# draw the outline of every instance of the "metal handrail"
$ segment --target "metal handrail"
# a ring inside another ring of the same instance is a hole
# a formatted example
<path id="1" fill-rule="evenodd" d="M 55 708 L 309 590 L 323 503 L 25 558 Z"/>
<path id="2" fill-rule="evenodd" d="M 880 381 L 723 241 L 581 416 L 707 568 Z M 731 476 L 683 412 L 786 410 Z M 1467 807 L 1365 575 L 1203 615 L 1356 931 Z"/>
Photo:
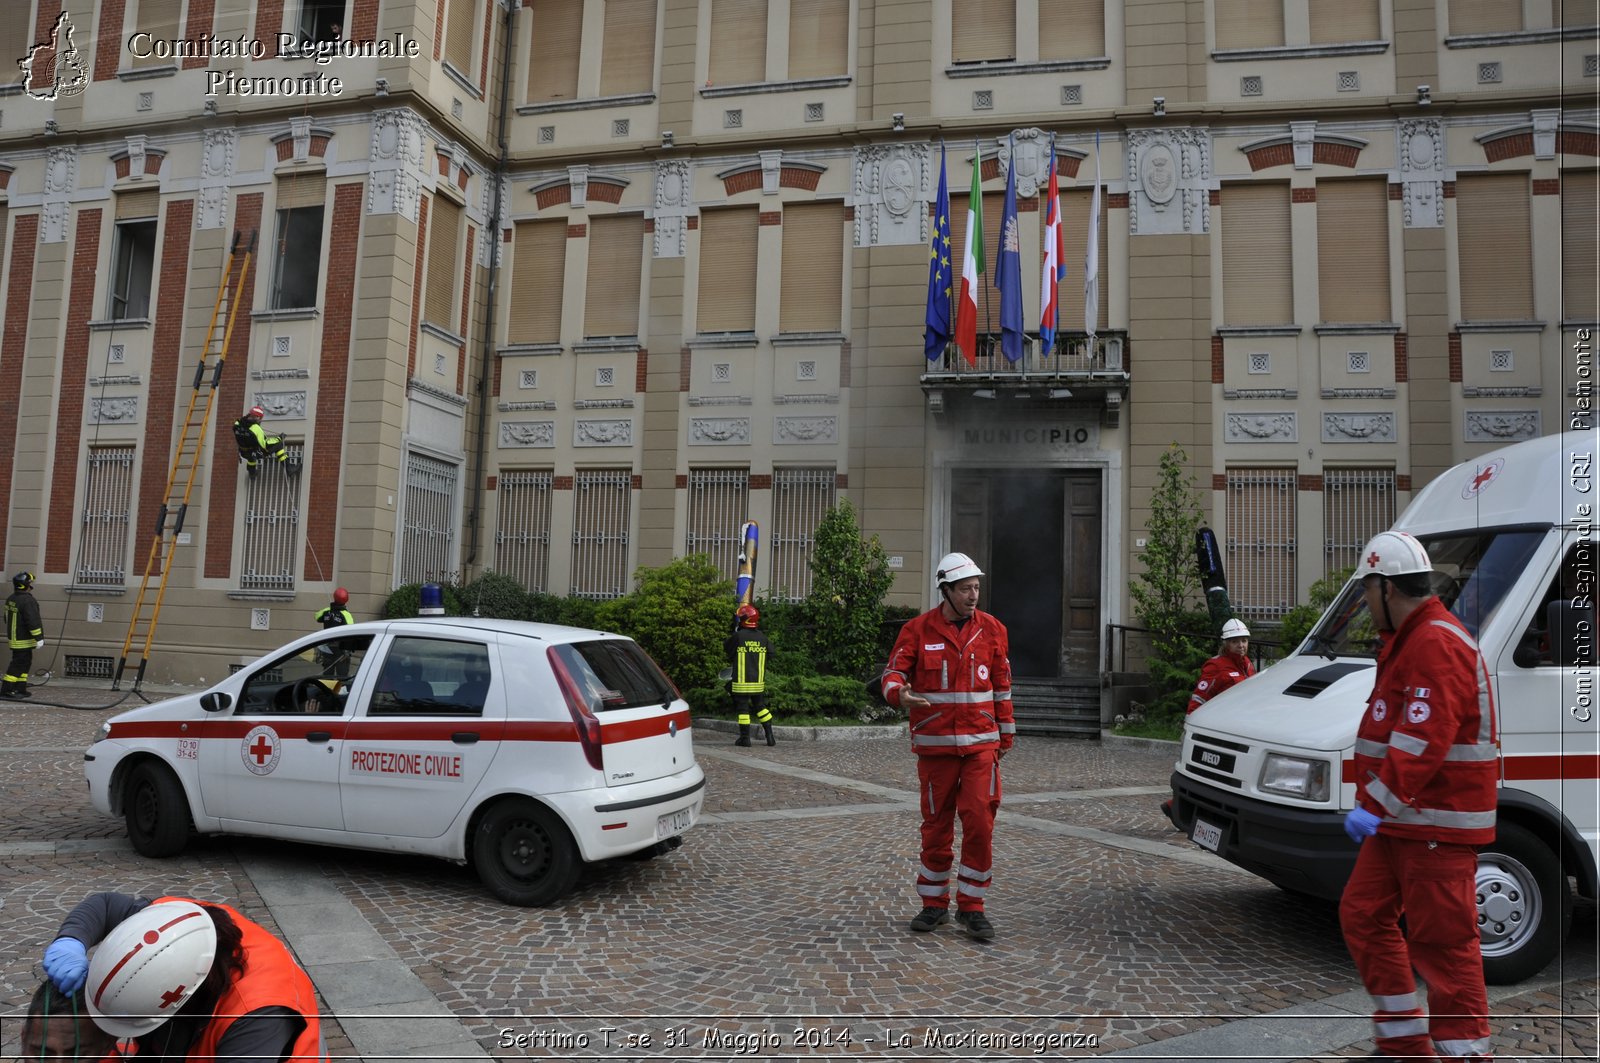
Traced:
<path id="1" fill-rule="evenodd" d="M 1110 673 L 1127 671 L 1127 633 L 1148 633 L 1150 629 L 1137 625 L 1118 624 L 1107 622 L 1105 673 Z M 1269 656 L 1275 661 L 1281 654 L 1266 652 L 1270 649 L 1276 651 L 1284 647 L 1285 643 L 1275 639 L 1258 638 L 1251 636 L 1249 656 L 1259 671 Z M 1180 636 L 1198 640 L 1214 640 L 1219 637 L 1214 633 L 1204 632 L 1179 631 Z M 1125 667 L 1116 667 L 1119 663 Z"/>

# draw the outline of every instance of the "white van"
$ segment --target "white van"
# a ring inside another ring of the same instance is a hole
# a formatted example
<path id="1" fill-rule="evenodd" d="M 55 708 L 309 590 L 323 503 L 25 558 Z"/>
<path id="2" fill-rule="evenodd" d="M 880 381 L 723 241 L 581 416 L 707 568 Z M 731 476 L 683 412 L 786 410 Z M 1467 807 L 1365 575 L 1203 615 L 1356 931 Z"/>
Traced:
<path id="1" fill-rule="evenodd" d="M 1574 451 L 1575 435 L 1556 435 L 1510 446 L 1451 469 L 1423 488 L 1393 527 L 1421 539 L 1441 580 L 1440 596 L 1477 639 L 1491 674 L 1503 756 L 1496 841 L 1480 850 L 1477 896 L 1486 979 L 1498 985 L 1521 981 L 1552 960 L 1570 925 L 1573 885 L 1584 898 L 1596 898 L 1600 737 L 1595 714 L 1595 541 L 1590 436 Z M 1212 700 L 1188 718 L 1166 810 L 1174 825 L 1202 847 L 1291 891 L 1332 899 L 1341 895 L 1358 850 L 1343 833 L 1343 816 L 1354 804 L 1353 741 L 1375 677 L 1375 630 L 1352 579 L 1295 653 Z"/>

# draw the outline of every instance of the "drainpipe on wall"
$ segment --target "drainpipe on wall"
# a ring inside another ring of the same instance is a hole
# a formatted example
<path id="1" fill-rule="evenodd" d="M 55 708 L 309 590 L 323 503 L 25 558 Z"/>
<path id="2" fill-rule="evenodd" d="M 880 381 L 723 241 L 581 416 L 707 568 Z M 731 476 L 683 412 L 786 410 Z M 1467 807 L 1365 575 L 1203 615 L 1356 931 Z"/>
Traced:
<path id="1" fill-rule="evenodd" d="M 498 296 L 499 267 L 504 183 L 509 165 L 507 134 L 509 103 L 509 84 L 513 51 L 515 19 L 522 0 L 505 0 L 502 65 L 497 123 L 498 158 L 494 176 L 493 206 L 488 228 L 491 242 L 486 290 L 487 305 L 482 338 L 482 364 L 478 386 L 480 416 L 477 430 L 474 477 L 469 521 L 471 536 L 468 554 L 463 565 L 463 575 L 477 561 L 480 542 L 486 474 L 485 464 L 486 442 L 492 419 L 488 401 L 491 395 L 491 377 L 495 364 L 495 327 Z"/>

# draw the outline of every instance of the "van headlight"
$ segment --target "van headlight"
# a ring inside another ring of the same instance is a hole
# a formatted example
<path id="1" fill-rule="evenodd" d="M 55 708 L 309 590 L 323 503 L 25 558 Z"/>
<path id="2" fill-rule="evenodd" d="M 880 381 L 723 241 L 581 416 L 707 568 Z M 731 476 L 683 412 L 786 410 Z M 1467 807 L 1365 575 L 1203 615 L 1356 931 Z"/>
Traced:
<path id="1" fill-rule="evenodd" d="M 1269 753 L 1265 758 L 1259 782 L 1260 790 L 1312 801 L 1326 801 L 1329 795 L 1329 765 L 1326 761 Z"/>

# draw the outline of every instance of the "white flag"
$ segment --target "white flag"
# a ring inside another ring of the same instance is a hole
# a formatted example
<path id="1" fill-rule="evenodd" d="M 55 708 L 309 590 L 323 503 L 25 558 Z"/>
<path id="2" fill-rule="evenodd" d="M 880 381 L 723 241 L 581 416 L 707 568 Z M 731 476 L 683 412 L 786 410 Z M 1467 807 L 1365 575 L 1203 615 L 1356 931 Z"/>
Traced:
<path id="1" fill-rule="evenodd" d="M 1085 296 L 1084 315 L 1085 329 L 1090 340 L 1091 353 L 1098 323 L 1099 269 L 1098 243 L 1100 222 L 1101 186 L 1099 147 L 1099 134 L 1097 131 L 1096 145 L 1095 183 L 1090 208 L 1087 230 L 1087 244 L 1085 256 Z"/>

